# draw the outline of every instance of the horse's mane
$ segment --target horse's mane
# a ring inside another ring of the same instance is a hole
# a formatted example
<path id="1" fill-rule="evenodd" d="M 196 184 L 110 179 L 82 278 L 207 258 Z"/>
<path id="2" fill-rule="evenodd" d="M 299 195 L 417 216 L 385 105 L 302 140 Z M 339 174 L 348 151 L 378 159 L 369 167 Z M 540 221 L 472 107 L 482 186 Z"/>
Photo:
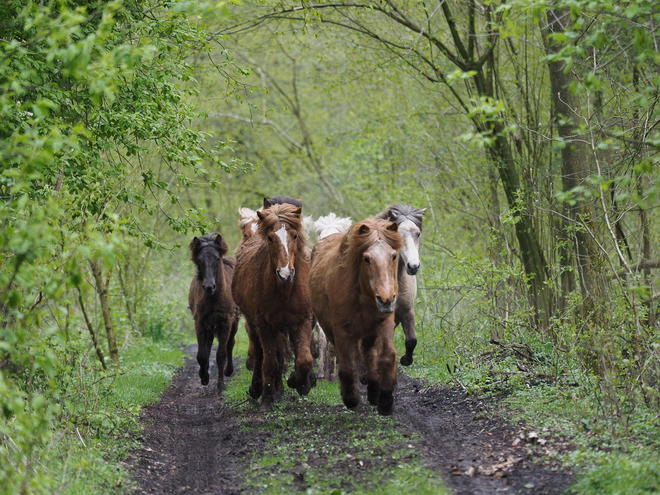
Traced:
<path id="1" fill-rule="evenodd" d="M 392 204 L 385 210 L 374 217 L 380 219 L 385 219 L 393 221 L 399 225 L 407 220 L 411 221 L 422 231 L 423 216 L 427 209 L 419 209 L 408 205 L 396 204 Z"/>
<path id="2" fill-rule="evenodd" d="M 403 247 L 403 241 L 397 229 L 391 230 L 393 225 L 390 221 L 379 219 L 368 218 L 360 222 L 351 226 L 346 233 L 342 242 L 342 255 L 340 264 L 347 268 L 354 268 L 357 274 L 357 268 L 362 261 L 362 257 L 365 251 L 373 244 L 379 240 L 385 241 L 394 249 L 398 251 Z"/>
<path id="3" fill-rule="evenodd" d="M 302 200 L 301 200 L 286 196 L 278 195 L 270 199 L 264 198 L 264 202 L 263 209 L 267 209 L 274 205 L 279 204 L 288 204 L 293 205 L 297 207 L 302 207 Z"/>
<path id="4" fill-rule="evenodd" d="M 314 230 L 318 236 L 319 240 L 330 234 L 331 233 L 325 232 L 329 229 L 335 229 L 340 233 L 345 233 L 351 225 L 351 217 L 341 218 L 336 215 L 337 214 L 331 212 L 328 215 L 319 217 L 314 223 L 313 226 Z"/>
<path id="5" fill-rule="evenodd" d="M 288 203 L 283 204 L 276 204 L 267 209 L 261 210 L 262 216 L 260 218 L 257 231 L 261 237 L 265 239 L 270 231 L 274 231 L 275 226 L 278 222 L 283 223 L 287 226 L 297 231 L 298 237 L 298 245 L 299 249 L 307 247 L 307 234 L 302 225 L 302 220 L 300 212 L 300 208 Z"/>
<path id="6" fill-rule="evenodd" d="M 222 235 L 216 233 L 212 233 L 204 236 L 193 238 L 189 246 L 191 253 L 191 261 L 197 261 L 200 250 L 207 246 L 212 245 L 217 249 L 221 257 L 226 255 L 228 251 L 228 246 Z"/>
<path id="7" fill-rule="evenodd" d="M 248 224 L 252 222 L 256 222 L 259 220 L 256 211 L 246 207 L 239 207 L 238 211 L 239 217 L 238 225 L 242 232 Z"/>

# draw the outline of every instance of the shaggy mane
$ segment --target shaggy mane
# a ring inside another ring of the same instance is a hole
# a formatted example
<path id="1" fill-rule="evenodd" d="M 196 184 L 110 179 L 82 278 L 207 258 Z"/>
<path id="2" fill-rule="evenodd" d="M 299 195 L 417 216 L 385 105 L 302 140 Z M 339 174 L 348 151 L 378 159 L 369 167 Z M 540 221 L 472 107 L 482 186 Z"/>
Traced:
<path id="1" fill-rule="evenodd" d="M 228 251 L 228 246 L 223 237 L 215 232 L 204 236 L 194 238 L 189 245 L 189 249 L 191 252 L 191 260 L 195 262 L 197 261 L 199 253 L 206 246 L 213 245 L 222 257 L 226 255 Z M 219 242 L 217 242 L 219 237 Z"/>
<path id="2" fill-rule="evenodd" d="M 336 215 L 337 214 L 331 212 L 328 215 L 319 217 L 314 223 L 313 226 L 314 230 L 318 236 L 319 240 L 333 233 L 331 232 L 327 232 L 328 229 L 334 229 L 338 231 L 338 233 L 345 233 L 351 225 L 351 217 L 341 218 Z"/>
<path id="3" fill-rule="evenodd" d="M 399 225 L 407 220 L 411 221 L 422 231 L 423 216 L 427 209 L 419 209 L 408 205 L 396 204 L 392 204 L 385 210 L 376 216 L 377 219 L 385 219 L 393 221 Z"/>
<path id="4" fill-rule="evenodd" d="M 238 212 L 239 216 L 238 225 L 242 232 L 246 226 L 253 222 L 258 222 L 258 217 L 256 211 L 246 207 L 239 207 Z"/>
<path id="5" fill-rule="evenodd" d="M 278 223 L 282 224 L 297 231 L 298 237 L 297 241 L 299 249 L 304 249 L 307 245 L 307 234 L 302 224 L 302 215 L 295 212 L 300 208 L 285 202 L 284 204 L 276 204 L 267 209 L 264 209 L 265 218 L 259 220 L 257 231 L 263 239 L 266 239 L 267 235 L 274 230 Z"/>
<path id="6" fill-rule="evenodd" d="M 386 228 L 392 223 L 388 220 L 368 218 L 360 222 L 351 226 L 345 235 L 342 244 L 342 249 L 343 255 L 340 263 L 345 267 L 352 268 L 358 273 L 358 267 L 362 261 L 362 257 L 365 251 L 373 244 L 379 240 L 383 240 L 394 249 L 398 252 L 403 246 L 403 241 L 399 233 Z M 363 234 L 360 233 L 360 228 L 364 225 L 369 227 L 369 231 Z"/>

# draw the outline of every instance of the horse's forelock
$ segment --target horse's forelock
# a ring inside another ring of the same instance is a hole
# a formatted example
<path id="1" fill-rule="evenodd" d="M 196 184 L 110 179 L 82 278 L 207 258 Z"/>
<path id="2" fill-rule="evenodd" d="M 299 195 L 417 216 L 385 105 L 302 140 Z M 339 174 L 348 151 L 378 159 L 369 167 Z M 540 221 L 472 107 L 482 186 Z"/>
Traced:
<path id="1" fill-rule="evenodd" d="M 363 253 L 373 244 L 380 239 L 385 241 L 389 246 L 398 251 L 403 247 L 403 242 L 399 232 L 387 229 L 391 222 L 383 219 L 366 219 L 351 226 L 345 235 L 343 243 L 343 265 L 357 267 L 361 262 Z M 366 232 L 360 232 L 365 230 L 364 225 L 370 229 Z"/>
<path id="2" fill-rule="evenodd" d="M 205 247 L 212 245 L 218 250 L 221 256 L 227 255 L 228 250 L 228 246 L 221 234 L 213 233 L 207 235 L 193 238 L 189 246 L 191 253 L 191 261 L 197 261 L 200 251 Z"/>
<path id="3" fill-rule="evenodd" d="M 284 204 L 276 204 L 263 211 L 258 224 L 258 232 L 263 238 L 267 237 L 268 233 L 275 231 L 278 224 L 283 224 L 287 227 L 296 230 L 298 235 L 298 247 L 307 246 L 307 235 L 302 223 L 302 215 L 300 212 L 300 207 L 287 203 Z"/>
<path id="4" fill-rule="evenodd" d="M 423 217 L 426 210 L 416 208 L 410 205 L 392 204 L 384 211 L 378 214 L 375 218 L 382 219 L 389 219 L 395 222 L 399 225 L 407 220 L 412 221 L 422 232 L 423 224 Z"/>

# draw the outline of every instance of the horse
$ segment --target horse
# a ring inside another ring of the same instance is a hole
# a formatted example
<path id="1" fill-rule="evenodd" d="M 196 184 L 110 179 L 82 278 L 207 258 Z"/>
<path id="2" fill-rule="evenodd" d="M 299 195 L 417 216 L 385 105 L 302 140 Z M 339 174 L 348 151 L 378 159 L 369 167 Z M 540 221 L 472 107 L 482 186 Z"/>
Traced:
<path id="1" fill-rule="evenodd" d="M 203 386 L 209 384 L 209 357 L 214 338 L 218 338 L 218 346 L 216 354 L 216 361 L 218 369 L 218 380 L 217 387 L 220 394 L 224 388 L 223 371 L 225 376 L 231 376 L 233 372 L 232 355 L 240 314 L 231 293 L 231 286 L 235 263 L 235 259 L 226 257 L 228 246 L 221 235 L 215 233 L 201 237 L 194 237 L 189 246 L 191 258 L 195 265 L 195 275 L 190 286 L 188 300 L 190 309 L 194 319 L 198 345 L 197 360 L 200 366 L 199 375 Z"/>
<path id="2" fill-rule="evenodd" d="M 273 402 L 279 398 L 283 391 L 282 379 L 287 358 L 287 343 L 291 342 L 295 357 L 295 367 L 287 382 L 288 386 L 297 390 L 300 395 L 307 395 L 317 381 L 312 369 L 312 357 L 310 351 L 312 313 L 308 285 L 310 258 L 306 235 L 302 227 L 301 207 L 286 203 L 273 205 L 257 212 L 259 219 L 257 232 L 243 242 L 236 254 L 237 258 L 235 274 L 232 283 L 232 293 L 237 304 L 246 318 L 246 326 L 253 351 L 253 369 L 252 382 L 248 392 L 253 399 L 262 398 L 261 410 L 266 411 L 272 409 Z"/>
<path id="3" fill-rule="evenodd" d="M 414 303 L 417 293 L 416 275 L 421 265 L 419 254 L 420 237 L 422 232 L 422 223 L 426 208 L 420 209 L 407 205 L 393 204 L 375 217 L 392 221 L 398 224 L 398 229 L 404 241 L 404 246 L 400 253 L 398 269 L 399 294 L 395 310 L 395 319 L 396 325 L 401 324 L 405 335 L 405 354 L 401 357 L 400 362 L 404 367 L 413 364 L 413 353 L 417 343 L 417 339 L 415 331 L 415 322 Z"/>
<path id="4" fill-rule="evenodd" d="M 403 241 L 398 232 L 398 224 L 384 220 L 366 219 L 348 228 L 347 233 L 329 235 L 316 244 L 313 251 L 309 282 L 313 310 L 328 339 L 335 347 L 339 368 L 340 389 L 343 402 L 347 408 L 352 409 L 358 406 L 360 400 L 357 387 L 358 356 L 363 357 L 366 365 L 368 401 L 376 406 L 380 415 L 388 415 L 392 413 L 394 399 L 393 394 L 397 378 L 396 354 L 393 342 L 395 324 L 394 313 L 398 290 L 397 275 L 397 264 Z"/>
<path id="5" fill-rule="evenodd" d="M 238 226 L 242 233 L 242 237 L 237 250 L 242 242 L 253 235 L 257 230 L 259 218 L 256 211 L 246 207 L 239 207 L 238 211 L 239 217 Z M 302 208 L 302 202 L 297 199 L 285 196 L 278 195 L 270 199 L 264 199 L 263 205 L 259 210 L 267 209 L 274 204 L 292 204 Z M 249 371 L 253 371 L 254 351 L 254 347 L 250 341 L 246 362 L 246 367 Z M 313 226 L 313 221 L 311 215 L 303 217 L 303 228 L 307 234 Z M 249 330 L 246 326 L 246 330 L 249 334 Z M 290 349 L 288 354 L 291 354 Z"/>
<path id="6" fill-rule="evenodd" d="M 317 378 L 325 378 L 329 380 L 334 380 L 336 364 L 336 357 L 334 347 L 328 340 L 323 330 L 318 323 L 315 325 L 316 335 L 312 336 L 317 338 L 318 354 L 318 367 Z M 313 229 L 317 236 L 318 241 L 332 234 L 341 233 L 346 233 L 352 222 L 350 217 L 342 218 L 331 212 L 328 215 L 319 217 L 313 224 Z"/>

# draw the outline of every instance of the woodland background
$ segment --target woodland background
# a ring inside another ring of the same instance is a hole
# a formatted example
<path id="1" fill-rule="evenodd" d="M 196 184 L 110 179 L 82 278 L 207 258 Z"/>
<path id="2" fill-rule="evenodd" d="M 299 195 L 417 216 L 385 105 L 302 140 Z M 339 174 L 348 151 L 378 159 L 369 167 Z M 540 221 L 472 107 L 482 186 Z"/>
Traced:
<path id="1" fill-rule="evenodd" d="M 104 468 L 107 458 L 122 459 L 138 427 L 139 407 L 165 384 L 181 360 L 179 344 L 191 337 L 185 298 L 192 270 L 185 247 L 194 234 L 222 231 L 232 248 L 238 242 L 237 207 L 258 207 L 265 196 L 284 194 L 302 198 L 306 215 L 332 212 L 359 220 L 396 201 L 426 208 L 417 315 L 419 345 L 412 374 L 482 394 L 507 392 L 512 407 L 529 420 L 548 422 L 576 439 L 577 451 L 564 461 L 583 470 L 582 488 L 629 482 L 629 476 L 659 480 L 660 375 L 658 178 L 660 59 L 657 43 L 660 3 L 652 1 L 425 1 L 391 0 L 306 3 L 64 0 L 43 2 L 8 0 L 0 11 L 0 423 L 0 478 L 7 493 L 71 492 L 84 485 L 109 490 L 126 478 L 120 468 Z"/>

